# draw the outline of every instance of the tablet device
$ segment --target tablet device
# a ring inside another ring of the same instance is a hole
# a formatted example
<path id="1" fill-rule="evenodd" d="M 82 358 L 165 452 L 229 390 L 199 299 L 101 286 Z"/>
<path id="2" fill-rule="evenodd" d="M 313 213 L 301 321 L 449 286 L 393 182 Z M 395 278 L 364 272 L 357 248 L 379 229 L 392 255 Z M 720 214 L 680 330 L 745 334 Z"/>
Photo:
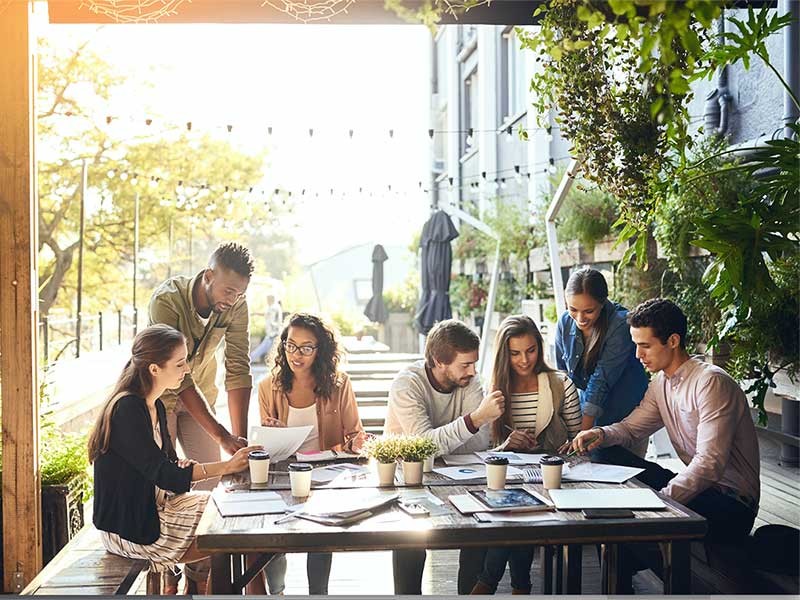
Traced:
<path id="1" fill-rule="evenodd" d="M 545 500 L 522 488 L 510 488 L 512 489 L 494 490 L 469 490 L 469 493 L 490 511 L 513 511 L 548 510 L 552 508 Z"/>

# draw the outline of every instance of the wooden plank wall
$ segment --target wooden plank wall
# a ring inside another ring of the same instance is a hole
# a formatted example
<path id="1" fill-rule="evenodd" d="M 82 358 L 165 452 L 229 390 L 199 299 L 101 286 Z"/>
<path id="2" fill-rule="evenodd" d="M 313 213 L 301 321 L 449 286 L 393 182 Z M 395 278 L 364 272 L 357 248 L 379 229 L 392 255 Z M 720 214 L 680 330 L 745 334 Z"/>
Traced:
<path id="1" fill-rule="evenodd" d="M 0 375 L 2 379 L 2 486 L 4 569 L 4 588 L 6 592 L 17 592 L 41 570 L 41 531 L 40 482 L 38 466 L 37 298 L 36 251 L 37 247 L 34 142 L 35 38 L 32 33 L 32 0 L 0 0 Z"/>

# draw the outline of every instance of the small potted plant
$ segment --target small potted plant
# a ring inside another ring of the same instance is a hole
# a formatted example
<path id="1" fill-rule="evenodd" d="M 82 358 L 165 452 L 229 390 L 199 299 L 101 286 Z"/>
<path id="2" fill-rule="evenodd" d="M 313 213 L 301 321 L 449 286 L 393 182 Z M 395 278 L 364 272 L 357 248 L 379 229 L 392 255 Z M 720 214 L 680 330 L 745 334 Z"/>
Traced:
<path id="1" fill-rule="evenodd" d="M 362 454 L 374 460 L 376 464 L 379 481 L 379 486 L 390 486 L 394 484 L 394 480 L 396 468 L 396 462 L 400 452 L 400 437 L 391 435 L 390 436 L 374 437 L 367 440 L 362 449 Z"/>
<path id="2" fill-rule="evenodd" d="M 404 481 L 406 485 L 419 485 L 422 483 L 423 463 L 427 459 L 435 454 L 438 448 L 434 442 L 427 438 L 419 436 L 404 436 L 400 441 L 399 456 L 402 460 L 403 472 Z"/>

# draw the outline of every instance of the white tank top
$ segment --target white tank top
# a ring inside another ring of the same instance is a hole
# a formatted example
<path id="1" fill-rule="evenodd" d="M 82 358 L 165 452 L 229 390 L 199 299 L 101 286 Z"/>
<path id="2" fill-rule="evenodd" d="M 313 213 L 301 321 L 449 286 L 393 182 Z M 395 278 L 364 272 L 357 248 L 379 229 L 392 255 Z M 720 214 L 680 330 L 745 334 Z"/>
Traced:
<path id="1" fill-rule="evenodd" d="M 287 419 L 287 427 L 312 426 L 311 430 L 303 443 L 298 449 L 299 452 L 305 452 L 320 451 L 318 423 L 316 411 L 316 403 L 306 408 L 296 408 L 289 406 L 289 411 Z"/>

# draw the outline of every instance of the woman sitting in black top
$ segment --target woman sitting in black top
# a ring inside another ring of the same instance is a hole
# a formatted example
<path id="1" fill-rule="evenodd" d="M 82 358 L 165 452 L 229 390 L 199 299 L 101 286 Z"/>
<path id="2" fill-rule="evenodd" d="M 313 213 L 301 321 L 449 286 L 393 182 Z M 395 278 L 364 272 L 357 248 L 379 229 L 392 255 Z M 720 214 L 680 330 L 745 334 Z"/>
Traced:
<path id="1" fill-rule="evenodd" d="M 209 492 L 190 491 L 191 482 L 245 470 L 248 466 L 248 453 L 260 446 L 243 447 L 227 461 L 199 464 L 191 460 L 177 458 L 167 430 L 165 407 L 158 397 L 167 389 L 177 388 L 188 371 L 187 350 L 183 334 L 166 325 L 154 325 L 141 331 L 133 341 L 132 356 L 123 370 L 112 393 L 102 409 L 88 443 L 89 460 L 94 463 L 94 499 L 93 520 L 108 551 L 125 557 L 149 560 L 154 571 L 163 571 L 179 563 L 194 563 L 208 557 L 196 548 L 195 531 L 209 497 Z M 206 582 L 196 582 L 200 592 Z"/>

